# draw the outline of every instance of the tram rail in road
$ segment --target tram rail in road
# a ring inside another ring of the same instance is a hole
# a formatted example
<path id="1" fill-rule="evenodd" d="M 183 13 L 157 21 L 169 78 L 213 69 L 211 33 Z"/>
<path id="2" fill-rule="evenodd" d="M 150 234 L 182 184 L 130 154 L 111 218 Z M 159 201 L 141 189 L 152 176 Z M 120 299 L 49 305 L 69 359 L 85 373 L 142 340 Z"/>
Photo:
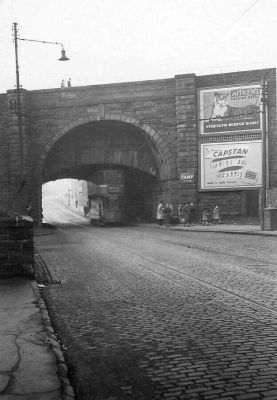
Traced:
<path id="1" fill-rule="evenodd" d="M 151 267 L 144 264 L 135 263 L 140 267 L 148 270 L 167 279 L 169 279 L 173 282 L 179 285 L 184 286 L 179 280 L 170 278 L 164 273 L 162 273 L 155 268 L 163 267 L 167 271 L 172 271 L 179 274 L 183 277 L 192 280 L 201 284 L 211 289 L 216 290 L 228 295 L 233 296 L 242 300 L 248 303 L 248 306 L 253 307 L 259 307 L 264 310 L 269 311 L 276 315 L 277 315 L 277 310 L 263 305 L 258 302 L 251 300 L 248 298 L 226 289 L 224 289 L 214 284 L 205 281 L 205 280 L 201 279 L 179 270 L 167 264 L 163 264 L 154 260 L 152 260 L 144 256 L 141 257 L 148 262 L 151 261 Z"/>

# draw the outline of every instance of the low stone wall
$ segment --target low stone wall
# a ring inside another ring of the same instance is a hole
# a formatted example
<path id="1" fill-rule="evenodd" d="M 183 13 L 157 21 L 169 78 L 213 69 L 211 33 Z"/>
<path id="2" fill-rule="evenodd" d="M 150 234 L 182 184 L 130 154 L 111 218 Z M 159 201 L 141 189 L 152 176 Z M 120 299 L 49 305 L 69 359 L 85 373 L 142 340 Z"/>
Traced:
<path id="1" fill-rule="evenodd" d="M 8 278 L 20 275 L 23 275 L 32 277 L 34 273 L 33 264 L 34 266 L 34 251 L 33 228 L 33 221 L 31 217 L 17 216 L 12 217 L 0 217 L 0 278 Z"/>

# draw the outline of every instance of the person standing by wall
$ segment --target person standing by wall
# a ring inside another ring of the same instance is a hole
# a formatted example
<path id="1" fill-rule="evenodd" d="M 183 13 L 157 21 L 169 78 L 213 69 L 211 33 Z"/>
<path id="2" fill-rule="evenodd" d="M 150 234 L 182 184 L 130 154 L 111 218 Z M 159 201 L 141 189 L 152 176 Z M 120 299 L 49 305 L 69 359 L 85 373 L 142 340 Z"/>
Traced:
<path id="1" fill-rule="evenodd" d="M 26 213 L 27 215 L 31 215 L 32 207 L 30 199 L 26 205 Z"/>
<path id="2" fill-rule="evenodd" d="M 189 220 L 189 224 L 191 224 L 193 226 L 195 222 L 195 206 L 193 202 L 191 202 L 189 207 L 190 209 Z"/>
<path id="3" fill-rule="evenodd" d="M 165 207 L 163 212 L 164 212 L 165 225 L 166 229 L 169 229 L 170 225 L 170 220 L 171 216 L 172 208 L 169 203 L 166 203 Z"/>
<path id="4" fill-rule="evenodd" d="M 209 225 L 209 212 L 208 208 L 206 208 L 203 210 L 202 217 L 202 224 L 205 225 Z"/>
<path id="5" fill-rule="evenodd" d="M 156 219 L 157 219 L 159 225 L 162 225 L 163 223 L 164 216 L 164 212 L 162 211 L 164 211 L 163 202 L 161 201 L 159 201 L 157 209 Z"/>
<path id="6" fill-rule="evenodd" d="M 221 223 L 220 216 L 220 210 L 219 206 L 215 206 L 213 210 L 213 220 L 214 224 Z"/>
<path id="7" fill-rule="evenodd" d="M 182 206 L 181 211 L 182 223 L 183 221 L 184 227 L 185 227 L 189 226 L 190 216 L 190 207 L 188 203 L 186 203 L 186 204 Z"/>

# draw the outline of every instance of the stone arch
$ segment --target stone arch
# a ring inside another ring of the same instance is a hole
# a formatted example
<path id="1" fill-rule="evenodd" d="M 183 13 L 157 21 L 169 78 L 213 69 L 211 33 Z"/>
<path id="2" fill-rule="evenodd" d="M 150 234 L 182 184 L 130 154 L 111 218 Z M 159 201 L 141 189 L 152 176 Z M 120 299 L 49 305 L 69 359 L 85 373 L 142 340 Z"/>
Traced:
<path id="1" fill-rule="evenodd" d="M 45 160 L 55 143 L 70 131 L 77 127 L 91 122 L 104 121 L 115 121 L 124 122 L 138 128 L 142 131 L 145 138 L 153 154 L 158 166 L 161 180 L 165 180 L 172 179 L 172 172 L 174 171 L 173 158 L 167 143 L 152 126 L 126 114 L 122 113 L 106 113 L 102 114 L 96 113 L 90 113 L 92 114 L 87 114 L 73 121 L 66 125 L 57 132 L 45 146 L 43 151 L 38 161 L 38 170 L 41 175 Z"/>

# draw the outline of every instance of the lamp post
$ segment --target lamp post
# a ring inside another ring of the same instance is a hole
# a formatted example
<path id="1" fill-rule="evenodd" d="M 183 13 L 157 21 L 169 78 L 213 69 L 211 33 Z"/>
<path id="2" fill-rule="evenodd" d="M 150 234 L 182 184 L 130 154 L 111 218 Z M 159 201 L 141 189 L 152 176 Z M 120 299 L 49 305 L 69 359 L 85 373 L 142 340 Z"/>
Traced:
<path id="1" fill-rule="evenodd" d="M 262 93 L 261 97 L 262 107 L 262 171 L 261 202 L 260 206 L 261 220 L 261 231 L 265 230 L 265 214 L 264 210 L 266 207 L 266 201 L 267 179 L 267 165 L 268 161 L 267 156 L 267 103 L 267 83 L 264 77 L 262 77 Z"/>
<path id="2" fill-rule="evenodd" d="M 13 23 L 14 40 L 15 48 L 16 75 L 16 108 L 15 108 L 18 119 L 19 146 L 20 171 L 20 182 L 16 197 L 23 188 L 25 182 L 24 178 L 23 159 L 23 114 L 21 98 L 21 89 L 19 73 L 18 50 L 18 40 L 33 42 L 37 42 L 47 44 L 53 44 L 61 46 L 61 57 L 57 60 L 62 61 L 66 61 L 70 60 L 66 56 L 63 44 L 59 42 L 55 42 L 36 40 L 32 39 L 20 38 L 18 35 L 18 30 L 17 23 Z"/>
<path id="3" fill-rule="evenodd" d="M 70 197 L 73 197 L 72 183 L 70 179 L 69 178 L 67 184 L 68 182 L 68 206 L 72 205 L 71 204 L 70 199 Z M 71 189 L 70 186 L 70 182 L 71 184 Z"/>

